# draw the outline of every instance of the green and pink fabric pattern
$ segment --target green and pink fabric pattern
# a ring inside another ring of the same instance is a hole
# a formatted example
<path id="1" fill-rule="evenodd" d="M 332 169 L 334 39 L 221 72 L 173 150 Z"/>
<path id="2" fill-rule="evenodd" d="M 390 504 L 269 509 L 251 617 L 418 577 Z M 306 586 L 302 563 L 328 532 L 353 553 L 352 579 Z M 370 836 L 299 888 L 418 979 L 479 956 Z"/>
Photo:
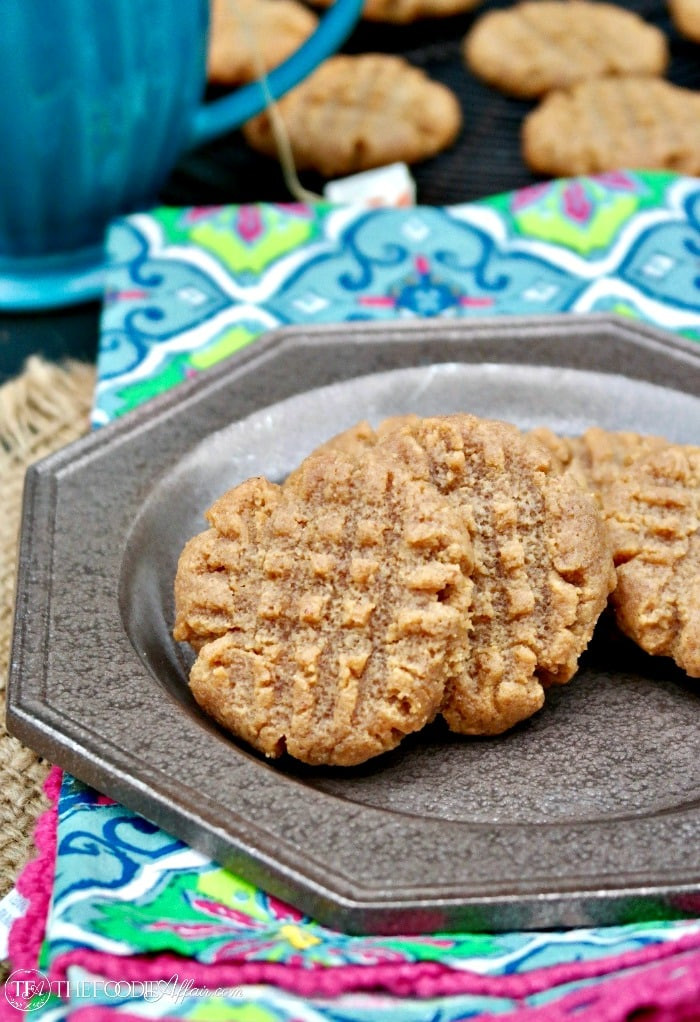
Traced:
<path id="1" fill-rule="evenodd" d="M 54 768 L 46 787 L 54 803 L 37 830 L 38 859 L 27 867 L 18 884 L 30 907 L 11 932 L 12 969 L 34 970 L 40 982 L 29 1008 L 40 1022 L 172 1019 L 249 1022 L 451 1022 L 469 1019 L 531 1022 L 621 1022 L 637 1009 L 644 1020 L 696 1019 L 700 996 L 700 905 L 689 902 L 674 919 L 660 906 L 637 916 L 635 907 L 614 927 L 523 933 L 356 937 L 328 929 L 242 880 L 137 815 Z M 554 182 L 458 207 L 368 210 L 357 207 L 268 205 L 199 209 L 159 209 L 116 222 L 109 233 L 110 264 L 102 324 L 94 418 L 96 427 L 222 359 L 279 325 L 409 317 L 457 317 L 533 313 L 606 311 L 639 318 L 700 341 L 700 181 L 670 174 L 628 172 Z M 9 1006 L 10 1017 L 20 1020 L 24 1012 Z"/>
<path id="2" fill-rule="evenodd" d="M 98 426 L 247 345 L 262 333 L 284 325 L 424 317 L 482 317 L 487 315 L 613 312 L 667 327 L 691 338 L 700 338 L 700 310 L 697 281 L 700 271 L 700 192 L 697 180 L 660 172 L 616 173 L 558 181 L 460 206 L 405 209 L 292 205 L 229 206 L 218 208 L 163 209 L 117 221 L 108 234 L 110 261 L 102 323 L 94 422 Z"/>
<path id="3" fill-rule="evenodd" d="M 40 821 L 37 838 L 40 856 L 24 872 L 18 888 L 30 900 L 30 911 L 12 927 L 11 950 L 13 968 L 38 969 L 44 983 L 31 1016 L 42 1021 L 169 1018 L 255 1022 L 453 1022 L 468 1019 L 532 1022 L 622 1020 L 641 1005 L 679 1011 L 649 1018 L 683 1018 L 682 1009 L 700 1002 L 700 919 L 660 919 L 622 922 L 617 927 L 496 934 L 443 934 L 397 937 L 353 937 L 325 928 L 230 873 L 141 818 L 54 768 L 46 787 L 57 806 Z"/>

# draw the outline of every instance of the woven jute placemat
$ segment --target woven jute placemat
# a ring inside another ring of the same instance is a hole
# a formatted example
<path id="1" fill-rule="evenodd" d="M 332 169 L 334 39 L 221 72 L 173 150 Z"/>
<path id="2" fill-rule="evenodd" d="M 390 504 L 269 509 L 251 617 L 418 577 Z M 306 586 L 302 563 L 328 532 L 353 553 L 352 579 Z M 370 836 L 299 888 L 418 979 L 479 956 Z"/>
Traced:
<path id="1" fill-rule="evenodd" d="M 37 817 L 46 806 L 42 786 L 50 765 L 7 733 L 5 726 L 6 687 L 12 633 L 17 551 L 25 471 L 31 463 L 87 433 L 95 383 L 95 368 L 75 361 L 54 364 L 37 357 L 30 357 L 21 375 L 0 386 L 0 485 L 2 489 L 2 510 L 0 514 L 0 898 L 12 887 L 21 869 L 33 854 L 33 831 Z"/>

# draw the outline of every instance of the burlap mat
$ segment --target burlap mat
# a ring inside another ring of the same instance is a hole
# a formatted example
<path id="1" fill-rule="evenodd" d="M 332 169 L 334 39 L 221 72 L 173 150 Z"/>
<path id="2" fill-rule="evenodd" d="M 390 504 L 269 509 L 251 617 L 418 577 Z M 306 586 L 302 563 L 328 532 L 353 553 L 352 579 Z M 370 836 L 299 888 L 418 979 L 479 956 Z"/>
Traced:
<path id="1" fill-rule="evenodd" d="M 5 694 L 12 628 L 17 546 L 24 474 L 30 463 L 56 450 L 87 432 L 95 380 L 95 368 L 74 361 L 56 365 L 32 356 L 27 362 L 23 374 L 0 387 L 0 485 L 2 489 L 0 520 L 0 898 L 12 887 L 21 868 L 32 855 L 34 821 L 46 805 L 41 787 L 50 766 L 6 732 L 5 725 Z"/>

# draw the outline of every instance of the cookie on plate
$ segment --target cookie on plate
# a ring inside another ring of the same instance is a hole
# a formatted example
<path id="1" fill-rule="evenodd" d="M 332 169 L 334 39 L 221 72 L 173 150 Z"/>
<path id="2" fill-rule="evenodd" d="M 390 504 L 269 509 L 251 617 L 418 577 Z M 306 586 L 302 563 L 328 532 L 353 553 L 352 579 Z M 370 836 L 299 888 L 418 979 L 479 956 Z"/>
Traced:
<path id="1" fill-rule="evenodd" d="M 668 5 L 673 23 L 680 33 L 692 41 L 700 42 L 700 0 L 668 0 Z"/>
<path id="2" fill-rule="evenodd" d="M 207 64 L 207 76 L 210 83 L 231 86 L 256 80 L 261 70 L 270 71 L 284 61 L 314 32 L 318 22 L 316 15 L 305 6 L 295 0 L 211 0 Z"/>
<path id="3" fill-rule="evenodd" d="M 414 414 L 407 414 L 389 417 L 383 420 L 374 428 L 367 420 L 362 420 L 351 427 L 332 437 L 317 449 L 318 451 L 329 450 L 338 450 L 361 458 L 365 451 L 375 446 L 378 441 L 391 432 L 402 427 L 419 421 L 419 417 Z"/>
<path id="4" fill-rule="evenodd" d="M 651 654 L 669 656 L 691 677 L 700 677 L 700 446 L 668 445 L 635 462 L 607 491 L 605 513 L 617 569 L 618 584 L 611 598 L 620 629 Z"/>
<path id="5" fill-rule="evenodd" d="M 317 70 L 280 100 L 277 108 L 286 130 L 297 169 L 312 169 L 329 178 L 347 175 L 398 161 L 414 163 L 434 155 L 453 143 L 461 127 L 461 111 L 457 99 L 447 87 L 430 79 L 425 73 L 399 57 L 386 54 L 336 55 L 323 62 Z M 247 142 L 258 151 L 273 157 L 278 154 L 271 115 L 265 111 L 245 124 L 242 129 Z"/>
<path id="6" fill-rule="evenodd" d="M 418 416 L 412 414 L 390 417 L 379 423 L 375 430 L 367 420 L 362 420 L 340 433 L 333 436 L 322 444 L 313 452 L 314 454 L 329 451 L 338 451 L 353 457 L 361 459 L 366 451 L 374 447 L 379 439 L 390 431 L 407 423 L 418 420 Z M 294 480 L 300 470 L 300 466 L 289 474 L 287 482 Z"/>
<path id="7" fill-rule="evenodd" d="M 230 631 L 234 631 L 244 637 L 252 632 L 257 608 L 258 594 L 257 581 L 261 567 L 262 545 L 271 514 L 281 500 L 281 487 L 257 476 L 226 492 L 204 515 L 212 527 L 188 540 L 180 556 L 174 584 L 175 610 L 174 638 L 199 650 L 206 643 Z"/>
<path id="8" fill-rule="evenodd" d="M 640 434 L 633 431 L 610 431 L 597 427 L 591 427 L 579 436 L 561 436 L 545 427 L 538 427 L 528 433 L 529 437 L 543 444 L 553 457 L 559 470 L 574 478 L 594 496 L 599 507 L 603 507 L 607 490 L 627 468 L 646 455 L 667 445 L 668 441 L 661 436 Z"/>
<path id="9" fill-rule="evenodd" d="M 569 90 L 552 92 L 523 120 L 522 147 L 525 161 L 534 172 L 554 176 L 580 175 L 624 168 L 670 169 L 692 175 L 700 172 L 700 94 L 656 78 L 623 77 L 594 79 L 577 84 Z"/>
<path id="10" fill-rule="evenodd" d="M 668 62 L 668 47 L 665 34 L 632 12 L 612 4 L 585 0 L 527 0 L 510 8 L 491 11 L 481 16 L 464 40 L 463 50 L 465 61 L 473 73 L 501 91 L 523 98 L 534 98 L 554 89 L 564 88 L 582 80 L 614 75 L 663 75 Z"/>
<path id="11" fill-rule="evenodd" d="M 407 24 L 426 18 L 450 17 L 471 10 L 479 5 L 483 0 L 365 0 L 362 12 L 363 19 L 376 22 L 399 24 Z M 314 6 L 330 7 L 332 0 L 313 0 Z"/>
<path id="12" fill-rule="evenodd" d="M 470 644 L 462 662 L 462 670 L 447 685 L 441 711 L 451 729 L 466 734 L 499 734 L 542 707 L 545 686 L 570 680 L 615 581 L 605 526 L 592 498 L 572 480 L 560 475 L 543 446 L 527 439 L 514 425 L 458 414 L 420 420 L 387 435 L 374 450 L 384 450 L 393 463 L 406 466 L 415 478 L 430 481 L 467 523 L 473 541 L 474 557 Z"/>
<path id="13" fill-rule="evenodd" d="M 221 573 L 233 590 L 240 584 L 241 564 L 245 562 L 245 589 L 258 595 L 251 619 L 201 646 L 190 676 L 190 689 L 201 707 L 222 725 L 271 758 L 287 753 L 309 764 L 355 765 L 396 746 L 406 734 L 420 729 L 435 716 L 458 657 L 467 649 L 471 592 L 471 540 L 460 514 L 429 484 L 388 461 L 374 447 L 361 462 L 339 451 L 326 451 L 310 456 L 285 486 L 260 535 L 250 539 L 256 550 L 236 551 L 234 575 L 212 562 L 212 573 Z M 223 616 L 232 615 L 227 604 Z"/>

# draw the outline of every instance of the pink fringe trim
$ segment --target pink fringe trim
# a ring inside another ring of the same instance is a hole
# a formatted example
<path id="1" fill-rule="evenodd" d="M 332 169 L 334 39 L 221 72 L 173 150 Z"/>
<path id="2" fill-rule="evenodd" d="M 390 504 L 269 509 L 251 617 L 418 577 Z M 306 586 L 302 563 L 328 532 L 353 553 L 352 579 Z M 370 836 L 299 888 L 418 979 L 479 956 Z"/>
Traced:
<path id="1" fill-rule="evenodd" d="M 303 997 L 336 997 L 350 992 L 381 991 L 397 997 L 427 998 L 463 994 L 503 997 L 518 1000 L 577 981 L 612 976 L 611 983 L 621 981 L 614 973 L 634 971 L 630 989 L 637 993 L 646 976 L 663 974 L 668 977 L 681 968 L 700 987 L 700 934 L 692 934 L 676 941 L 600 960 L 545 967 L 529 973 L 506 976 L 486 976 L 434 962 L 392 963 L 371 966 L 297 967 L 271 962 L 253 962 L 207 965 L 169 954 L 146 957 L 121 957 L 84 949 L 76 950 L 57 957 L 50 971 L 51 980 L 66 980 L 69 966 L 77 965 L 104 978 L 129 982 L 169 980 L 175 975 L 179 982 L 191 981 L 194 986 L 209 988 L 262 984 L 274 985 Z"/>
<path id="2" fill-rule="evenodd" d="M 627 1022 L 633 1014 L 646 1022 L 690 1022 L 700 1019 L 700 972 L 698 956 L 694 955 L 694 969 L 682 957 L 677 961 L 656 964 L 643 972 L 633 971 L 630 975 L 612 978 L 602 986 L 574 991 L 553 1003 L 537 1007 L 522 1006 L 505 1013 L 485 1013 L 478 1016 L 480 1022 Z M 144 1017 L 131 1012 L 115 1014 L 108 1006 L 87 1006 L 70 1013 L 71 1022 L 112 1022 L 117 1016 L 121 1022 L 137 1022 Z M 173 1016 L 161 1015 L 160 1022 L 172 1022 Z M 446 993 L 463 991 L 442 991 Z"/>
<path id="3" fill-rule="evenodd" d="M 11 927 L 8 940 L 9 958 L 12 969 L 37 967 L 49 910 L 55 869 L 57 830 L 57 806 L 62 780 L 62 770 L 53 765 L 44 783 L 44 792 L 53 804 L 38 819 L 34 833 L 34 840 L 37 851 L 35 858 L 26 865 L 18 877 L 16 888 L 29 902 L 26 913 L 15 921 Z"/>
<path id="4" fill-rule="evenodd" d="M 579 989 L 546 1006 L 517 1008 L 513 1013 L 480 1015 L 481 1022 L 509 1022 L 522 1019 L 537 1022 L 623 1022 L 631 1012 L 643 1011 L 645 1022 L 689 1022 L 700 1019 L 700 934 L 691 934 L 674 941 L 599 960 L 548 967 L 513 976 L 485 976 L 433 962 L 384 964 L 371 966 L 293 967 L 279 963 L 253 962 L 206 965 L 171 954 L 143 957 L 121 957 L 81 948 L 58 957 L 51 967 L 50 978 L 65 980 L 69 966 L 77 965 L 106 978 L 125 981 L 172 979 L 210 988 L 271 984 L 304 997 L 336 997 L 350 992 L 379 991 L 393 996 L 428 998 L 464 994 L 505 997 L 516 1001 L 575 981 L 609 977 L 601 986 Z M 36 856 L 24 869 L 17 880 L 17 890 L 30 901 L 27 913 L 13 924 L 8 942 L 12 968 L 36 968 L 46 927 L 55 868 L 57 829 L 57 804 L 62 778 L 61 769 L 53 767 L 43 787 L 53 804 L 39 819 L 35 830 Z M 75 1022 L 104 1022 L 115 1017 L 110 1006 L 85 1006 L 70 1013 Z M 142 1016 L 119 1013 L 123 1022 Z"/>

